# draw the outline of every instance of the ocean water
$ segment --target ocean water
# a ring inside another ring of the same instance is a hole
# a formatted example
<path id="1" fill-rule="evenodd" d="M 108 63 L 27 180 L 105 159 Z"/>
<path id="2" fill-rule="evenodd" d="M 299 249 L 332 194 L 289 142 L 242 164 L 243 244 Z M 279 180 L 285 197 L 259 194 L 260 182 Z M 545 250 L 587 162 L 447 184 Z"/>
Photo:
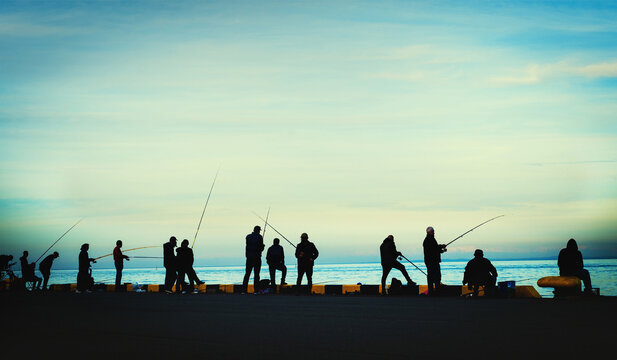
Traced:
<path id="1" fill-rule="evenodd" d="M 517 285 L 533 285 L 543 297 L 553 297 L 551 288 L 539 288 L 536 283 L 539 278 L 546 276 L 555 276 L 559 274 L 556 260 L 503 260 L 505 261 L 492 261 L 498 272 L 498 281 L 515 281 Z M 377 263 L 362 263 L 358 264 L 315 264 L 313 279 L 313 284 L 379 284 L 381 279 L 381 265 Z M 585 267 L 590 273 L 593 287 L 600 288 L 600 295 L 617 296 L 617 259 L 590 259 L 585 261 Z M 196 267 L 195 269 L 200 279 L 208 284 L 241 284 L 244 274 L 244 266 L 218 266 L 214 267 Z M 164 283 L 165 268 L 153 268 L 124 269 L 122 282 L 137 284 L 160 284 Z M 441 263 L 442 283 L 450 285 L 461 285 L 464 269 L 467 261 L 446 261 Z M 77 270 L 56 270 L 52 269 L 49 284 L 57 284 L 76 283 Z M 94 263 L 93 276 L 95 283 L 113 284 L 115 280 L 115 269 L 98 269 Z M 426 284 L 426 277 L 408 262 L 404 262 L 408 272 L 413 280 L 419 284 Z M 296 264 L 287 264 L 288 272 L 286 282 L 294 285 L 297 276 Z M 405 283 L 404 278 L 398 270 L 393 269 L 388 278 L 388 284 L 394 276 Z M 263 264 L 260 275 L 262 279 L 269 279 L 268 266 Z M 414 262 L 421 270 L 427 271 L 422 261 Z M 277 283 L 280 283 L 281 273 L 277 271 Z"/>

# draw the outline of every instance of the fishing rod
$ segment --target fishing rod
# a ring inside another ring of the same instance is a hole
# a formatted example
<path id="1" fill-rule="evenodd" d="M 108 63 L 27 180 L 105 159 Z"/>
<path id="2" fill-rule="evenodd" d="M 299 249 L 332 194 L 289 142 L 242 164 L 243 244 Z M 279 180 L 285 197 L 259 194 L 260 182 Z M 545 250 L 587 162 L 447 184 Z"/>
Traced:
<path id="1" fill-rule="evenodd" d="M 72 229 L 84 219 L 85 218 L 82 218 L 78 221 L 63 234 L 42 254 L 35 262 L 35 263 L 39 261 L 56 243 L 60 240 Z"/>
<path id="2" fill-rule="evenodd" d="M 417 269 L 422 272 L 425 276 L 428 276 L 424 271 L 417 266 L 410 260 L 408 258 L 401 254 L 402 255 L 398 255 L 403 258 L 409 262 Z"/>
<path id="3" fill-rule="evenodd" d="M 267 226 L 268 226 L 274 231 L 286 240 L 289 244 L 295 248 L 297 247 L 281 233 L 263 218 L 259 215 L 257 213 L 253 212 L 254 216 L 255 215 L 263 221 L 265 221 Z"/>
<path id="4" fill-rule="evenodd" d="M 262 238 L 265 240 L 265 235 L 268 224 L 268 220 L 270 211 L 270 206 L 268 209 L 267 215 L 265 220 L 265 224 L 264 226 Z"/>
<path id="5" fill-rule="evenodd" d="M 220 165 L 219 165 L 212 184 L 209 193 L 199 222 L 198 225 L 191 248 L 193 248 L 195 243 L 196 239 L 198 233 L 208 204 L 212 191 L 219 173 L 220 169 Z"/>
<path id="6" fill-rule="evenodd" d="M 460 238 L 461 238 L 468 233 L 485 224 L 498 218 L 505 216 L 506 215 L 502 215 L 495 217 L 488 220 L 476 226 L 464 233 L 459 236 L 445 245 L 444 247 L 446 247 Z"/>
<path id="7" fill-rule="evenodd" d="M 142 249 L 149 248 L 157 248 L 160 246 L 143 246 L 145 247 L 140 247 L 129 249 L 122 251 L 124 253 L 130 251 Z M 96 260 L 109 256 L 113 255 L 113 253 L 110 253 L 96 258 L 93 260 Z"/>

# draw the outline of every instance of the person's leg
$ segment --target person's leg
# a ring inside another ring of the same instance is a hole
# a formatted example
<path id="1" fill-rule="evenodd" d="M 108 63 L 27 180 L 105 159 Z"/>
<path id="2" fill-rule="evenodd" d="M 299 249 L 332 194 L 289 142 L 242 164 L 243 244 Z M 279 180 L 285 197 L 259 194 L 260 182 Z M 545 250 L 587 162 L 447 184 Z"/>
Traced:
<path id="1" fill-rule="evenodd" d="M 396 260 L 393 267 L 398 270 L 402 273 L 406 280 L 408 285 L 412 284 L 413 282 L 408 273 L 404 265 L 397 261 Z"/>
<path id="2" fill-rule="evenodd" d="M 253 266 L 250 258 L 247 258 L 246 261 L 245 271 L 245 275 L 243 281 L 243 289 L 245 293 L 247 291 L 248 283 L 252 269 Z"/>
<path id="3" fill-rule="evenodd" d="M 382 264 L 382 276 L 381 280 L 382 294 L 386 294 L 386 283 L 387 277 L 390 271 L 391 271 L 391 267 L 386 265 Z"/>
<path id="4" fill-rule="evenodd" d="M 576 276 L 580 278 L 583 282 L 585 291 L 591 291 L 592 288 L 590 276 L 589 272 L 585 269 L 582 269 L 577 272 Z"/>
<path id="5" fill-rule="evenodd" d="M 308 265 L 310 266 L 307 266 L 306 272 L 308 284 L 309 294 L 312 292 L 312 281 L 313 269 L 313 265 Z"/>
<path id="6" fill-rule="evenodd" d="M 287 284 L 286 283 L 285 281 L 287 272 L 287 267 L 285 265 L 281 264 L 280 270 L 282 271 L 282 276 L 281 285 Z"/>
<path id="7" fill-rule="evenodd" d="M 300 264 L 297 265 L 298 270 L 298 274 L 296 286 L 297 284 L 298 288 L 301 284 L 303 275 L 304 275 L 304 267 Z"/>
<path id="8" fill-rule="evenodd" d="M 276 287 L 275 277 L 276 271 L 276 267 L 272 265 L 269 265 L 269 270 L 271 283 L 271 287 L 274 288 Z"/>
<path id="9" fill-rule="evenodd" d="M 164 291 L 169 291 L 170 289 L 170 272 L 169 268 L 166 267 L 165 270 Z"/>
<path id="10" fill-rule="evenodd" d="M 120 286 L 121 282 L 122 275 L 123 265 L 122 263 L 115 263 L 116 271 L 115 286 L 118 287 Z"/>
<path id="11" fill-rule="evenodd" d="M 185 275 L 186 273 L 184 269 L 179 269 L 177 275 L 178 273 L 176 284 L 176 291 L 179 292 L 183 292 L 187 291 L 187 285 L 185 281 Z"/>
<path id="12" fill-rule="evenodd" d="M 80 271 L 79 270 L 77 277 L 77 291 L 82 291 L 84 290 L 83 286 L 84 288 L 83 282 L 84 284 L 83 273 Z"/>
<path id="13" fill-rule="evenodd" d="M 435 282 L 435 287 L 436 293 L 439 288 L 441 284 L 441 278 L 440 265 L 441 264 L 437 263 L 435 265 L 435 272 L 434 270 L 435 276 L 434 280 Z"/>
<path id="14" fill-rule="evenodd" d="M 257 293 L 259 289 L 260 274 L 261 266 L 261 258 L 257 258 L 255 262 L 254 269 L 254 292 Z"/>
<path id="15" fill-rule="evenodd" d="M 427 272 L 427 280 L 428 294 L 430 295 L 433 291 L 433 279 L 434 277 L 433 272 L 433 268 L 432 264 L 426 264 Z"/>
<path id="16" fill-rule="evenodd" d="M 43 290 L 47 290 L 48 281 L 50 276 L 50 272 L 48 271 L 41 271 L 41 272 L 43 276 Z"/>

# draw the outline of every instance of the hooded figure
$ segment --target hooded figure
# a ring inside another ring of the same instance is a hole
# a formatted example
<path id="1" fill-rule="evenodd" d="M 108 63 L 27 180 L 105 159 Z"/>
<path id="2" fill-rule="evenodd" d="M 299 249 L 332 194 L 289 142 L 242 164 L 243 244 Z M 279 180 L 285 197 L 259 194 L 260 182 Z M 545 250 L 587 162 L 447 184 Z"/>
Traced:
<path id="1" fill-rule="evenodd" d="M 96 263 L 96 259 L 89 258 L 88 252 L 89 248 L 89 244 L 86 243 L 81 246 L 80 250 L 79 259 L 79 269 L 77 277 L 77 291 L 75 291 L 79 293 L 83 291 L 91 292 L 91 287 L 93 283 L 93 280 L 90 274 L 90 263 Z"/>
<path id="2" fill-rule="evenodd" d="M 570 239 L 567 243 L 567 247 L 560 251 L 558 258 L 558 265 L 560 273 L 560 276 L 575 276 L 580 278 L 584 284 L 586 292 L 591 292 L 591 282 L 589 272 L 584 267 L 582 255 L 578 249 L 578 245 L 574 239 Z"/>
<path id="3" fill-rule="evenodd" d="M 389 236 L 385 238 L 380 247 L 381 263 L 383 272 L 382 273 L 381 284 L 382 294 L 386 294 L 386 283 L 387 277 L 390 272 L 392 268 L 396 269 L 402 272 L 408 283 L 408 285 L 414 284 L 414 283 L 409 276 L 403 264 L 402 264 L 397 260 L 398 256 L 403 255 L 397 251 L 393 235 L 389 235 Z"/>

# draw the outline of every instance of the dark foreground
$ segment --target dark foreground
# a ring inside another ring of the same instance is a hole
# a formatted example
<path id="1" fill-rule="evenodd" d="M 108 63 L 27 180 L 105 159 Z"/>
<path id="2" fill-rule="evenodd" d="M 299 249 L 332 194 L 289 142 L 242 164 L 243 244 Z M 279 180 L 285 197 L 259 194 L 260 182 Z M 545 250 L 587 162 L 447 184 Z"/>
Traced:
<path id="1" fill-rule="evenodd" d="M 169 295 L 161 293 L 103 293 L 81 294 L 59 292 L 23 294 L 0 292 L 0 302 L 3 306 L 2 349 L 11 355 L 29 359 L 39 356 L 47 358 L 122 359 L 169 358 L 260 359 L 373 359 L 448 358 L 452 359 L 489 358 L 553 359 L 558 358 L 616 358 L 615 339 L 617 320 L 617 299 L 605 297 L 573 300 L 537 299 L 492 299 L 354 296 L 297 296 L 217 295 Z"/>

